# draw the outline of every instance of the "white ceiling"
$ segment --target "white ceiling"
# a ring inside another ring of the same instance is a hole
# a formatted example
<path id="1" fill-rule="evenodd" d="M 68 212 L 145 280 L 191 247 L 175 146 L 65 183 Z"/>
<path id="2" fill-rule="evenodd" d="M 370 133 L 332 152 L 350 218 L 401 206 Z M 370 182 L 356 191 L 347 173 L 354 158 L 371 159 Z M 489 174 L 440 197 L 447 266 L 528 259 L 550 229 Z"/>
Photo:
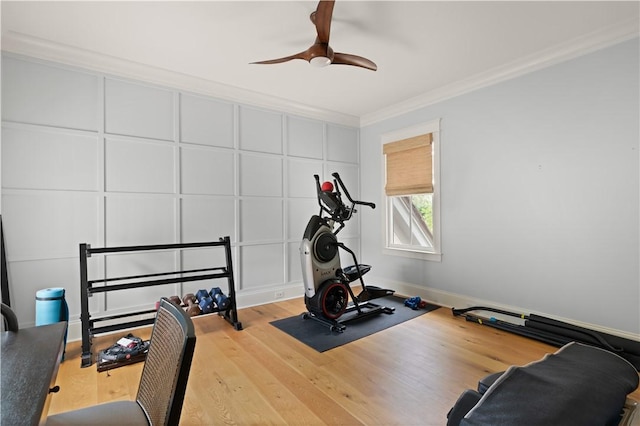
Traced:
<path id="1" fill-rule="evenodd" d="M 135 67 L 164 76 L 164 80 L 191 79 L 229 96 L 236 91 L 246 98 L 253 95 L 291 103 L 301 109 L 330 111 L 364 121 L 407 102 L 421 102 L 485 84 L 636 36 L 639 31 L 640 2 L 514 1 L 488 2 L 430 1 L 361 1 L 337 0 L 334 10 L 330 44 L 335 51 L 365 56 L 378 64 L 378 71 L 339 65 L 318 69 L 301 60 L 275 65 L 249 65 L 253 61 L 282 57 L 305 50 L 315 40 L 315 29 L 308 16 L 316 7 L 316 1 L 175 1 L 171 2 L 87 1 L 2 1 L 2 50 L 65 61 L 95 69 L 132 74 Z"/>

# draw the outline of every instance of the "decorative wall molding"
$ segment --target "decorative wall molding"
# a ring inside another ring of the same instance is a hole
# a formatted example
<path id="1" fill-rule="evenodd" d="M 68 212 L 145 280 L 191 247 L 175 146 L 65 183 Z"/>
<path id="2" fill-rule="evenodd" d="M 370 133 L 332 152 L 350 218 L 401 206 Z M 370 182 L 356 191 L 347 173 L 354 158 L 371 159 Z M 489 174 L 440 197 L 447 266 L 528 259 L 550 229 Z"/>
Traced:
<path id="1" fill-rule="evenodd" d="M 279 298 L 301 296 L 299 257 L 299 234 L 318 205 L 312 188 L 313 174 L 327 176 L 336 170 L 359 194 L 359 129 L 351 127 L 186 92 L 173 88 L 28 56 L 8 53 L 2 55 L 3 105 L 2 139 L 3 171 L 2 203 L 5 229 L 9 228 L 7 257 L 14 300 L 29 301 L 42 282 L 71 287 L 77 279 L 77 243 L 82 242 L 100 246 L 118 246 L 197 241 L 215 241 L 221 236 L 231 236 L 239 306 L 269 303 Z M 155 288 L 135 296 L 119 295 L 91 299 L 91 314 L 130 313 L 148 309 L 159 297 L 197 291 L 189 282 Z M 207 253 L 192 251 L 138 257 L 129 263 L 123 256 L 109 264 L 134 272 L 164 271 L 168 263 L 172 270 L 210 266 Z M 76 336 L 79 301 L 70 290 L 71 339 Z M 20 326 L 33 326 L 33 304 L 23 302 Z M 359 232 L 355 226 L 346 236 L 359 253 Z M 107 265 L 99 260 L 96 269 Z M 41 238 L 44 233 L 49 237 L 44 243 Z"/>
<path id="2" fill-rule="evenodd" d="M 77 67 L 92 71 L 169 87 L 179 90 L 205 95 L 232 102 L 241 103 L 301 116 L 344 125 L 358 127 L 360 123 L 358 117 L 321 109 L 309 105 L 297 103 L 283 99 L 193 76 L 118 58 L 20 33 L 10 31 L 2 36 L 2 51 L 15 54 Z"/>

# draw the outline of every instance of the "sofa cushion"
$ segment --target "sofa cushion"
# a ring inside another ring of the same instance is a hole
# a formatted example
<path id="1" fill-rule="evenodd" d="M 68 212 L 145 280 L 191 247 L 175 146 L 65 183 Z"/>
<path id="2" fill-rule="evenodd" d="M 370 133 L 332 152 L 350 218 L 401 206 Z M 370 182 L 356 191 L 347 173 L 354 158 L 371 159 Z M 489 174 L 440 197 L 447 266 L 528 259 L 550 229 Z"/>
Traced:
<path id="1" fill-rule="evenodd" d="M 472 408 L 478 403 L 482 396 L 481 394 L 471 389 L 466 389 L 460 396 L 452 408 L 447 415 L 447 426 L 455 426 L 459 425 L 462 419 L 469 411 Z"/>
<path id="2" fill-rule="evenodd" d="M 494 373 L 484 377 L 478 383 L 477 390 L 480 394 L 484 394 L 493 383 L 503 374 L 504 374 L 504 371 L 500 372 Z"/>
<path id="3" fill-rule="evenodd" d="M 511 367 L 488 388 L 480 400 L 466 415 L 461 421 L 460 425 L 489 425 L 493 426 L 508 425 L 557 425 L 599 425 L 617 424 L 627 395 L 638 387 L 638 372 L 628 361 L 606 350 L 574 342 L 566 345 L 554 354 L 546 355 L 543 359 L 521 367 Z"/>

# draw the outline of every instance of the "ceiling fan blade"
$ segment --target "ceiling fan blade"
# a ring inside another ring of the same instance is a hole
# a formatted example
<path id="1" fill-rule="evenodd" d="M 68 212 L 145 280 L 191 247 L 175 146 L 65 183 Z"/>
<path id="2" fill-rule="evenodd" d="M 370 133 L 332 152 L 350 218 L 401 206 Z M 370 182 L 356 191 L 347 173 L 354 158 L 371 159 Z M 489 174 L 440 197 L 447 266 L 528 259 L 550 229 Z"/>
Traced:
<path id="1" fill-rule="evenodd" d="M 312 20 L 316 27 L 318 39 L 321 43 L 329 44 L 331 22 L 334 5 L 334 0 L 321 0 L 318 4 L 316 11 L 312 13 Z"/>
<path id="2" fill-rule="evenodd" d="M 252 62 L 249 64 L 276 64 L 290 61 L 296 59 L 302 59 L 308 61 L 310 60 L 308 50 L 296 54 L 280 58 L 268 60 Z"/>
<path id="3" fill-rule="evenodd" d="M 335 52 L 332 64 L 337 64 L 357 66 L 375 71 L 377 70 L 377 65 L 369 59 L 355 55 L 343 53 L 339 53 Z"/>
<path id="4" fill-rule="evenodd" d="M 343 53 L 335 53 L 329 45 L 331 23 L 335 0 L 320 0 L 315 11 L 311 12 L 310 19 L 316 28 L 317 36 L 314 44 L 304 51 L 293 55 L 275 59 L 253 62 L 250 64 L 276 64 L 290 61 L 294 59 L 301 59 L 305 60 L 314 66 L 321 67 L 331 64 L 338 64 L 356 66 L 375 71 L 377 70 L 377 65 L 369 59 L 355 55 Z"/>

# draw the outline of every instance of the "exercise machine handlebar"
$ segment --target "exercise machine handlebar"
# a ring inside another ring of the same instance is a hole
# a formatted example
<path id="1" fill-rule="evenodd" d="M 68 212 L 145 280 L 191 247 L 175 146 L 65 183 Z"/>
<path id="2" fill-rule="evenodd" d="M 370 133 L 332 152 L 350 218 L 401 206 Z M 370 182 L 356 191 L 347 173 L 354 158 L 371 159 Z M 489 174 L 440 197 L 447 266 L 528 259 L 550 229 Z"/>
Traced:
<path id="1" fill-rule="evenodd" d="M 370 207 L 374 210 L 376 206 L 375 203 L 355 200 L 351 197 L 346 187 L 342 181 L 338 173 L 339 172 L 333 172 L 332 175 L 337 183 L 344 192 L 345 195 L 349 201 L 353 204 L 362 205 Z"/>
<path id="2" fill-rule="evenodd" d="M 331 175 L 334 177 L 334 183 L 326 182 L 321 185 L 319 175 L 314 175 L 316 183 L 317 195 L 318 203 L 320 207 L 320 217 L 323 212 L 327 213 L 332 221 L 337 222 L 340 226 L 332 233 L 337 234 L 344 226 L 344 222 L 348 221 L 356 211 L 355 206 L 362 205 L 375 208 L 375 204 L 373 203 L 355 200 L 350 195 L 338 173 L 336 172 Z M 342 195 L 341 190 L 352 204 L 348 207 L 342 200 Z"/>

